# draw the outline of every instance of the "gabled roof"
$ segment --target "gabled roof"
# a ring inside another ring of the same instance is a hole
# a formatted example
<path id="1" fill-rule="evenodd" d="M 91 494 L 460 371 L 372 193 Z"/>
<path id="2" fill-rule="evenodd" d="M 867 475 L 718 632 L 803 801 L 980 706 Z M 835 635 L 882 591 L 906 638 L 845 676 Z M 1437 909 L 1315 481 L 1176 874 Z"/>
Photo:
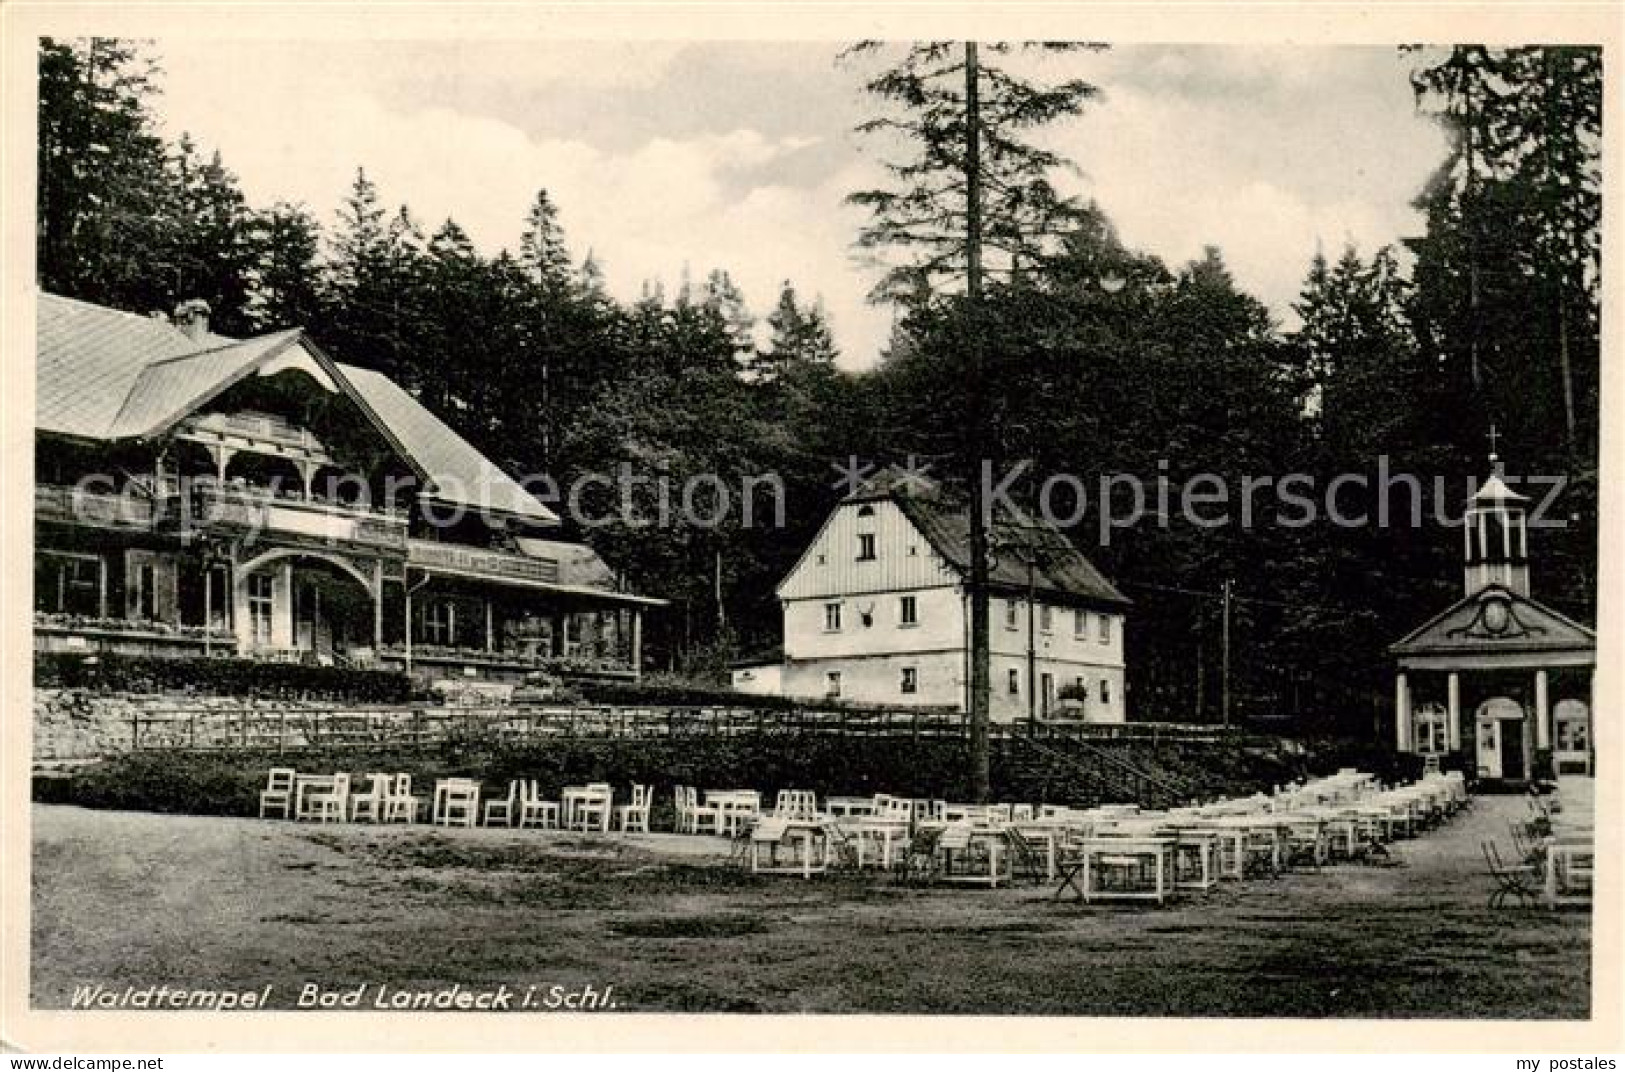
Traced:
<path id="1" fill-rule="evenodd" d="M 1516 653 L 1595 652 L 1595 631 L 1556 611 L 1500 585 L 1490 585 L 1463 598 L 1390 647 L 1390 653 L 1399 656 Z M 1495 603 L 1504 607 L 1504 622 L 1501 610 L 1491 610 Z"/>
<path id="2" fill-rule="evenodd" d="M 153 363 L 140 371 L 122 407 L 108 429 L 107 438 L 116 439 L 145 437 L 158 433 L 179 418 L 185 416 L 244 375 L 298 341 L 303 333 L 298 329 L 293 329 Z"/>
<path id="3" fill-rule="evenodd" d="M 208 333 L 195 338 L 163 319 L 140 316 L 42 292 L 37 301 L 38 330 L 36 430 L 97 440 L 138 439 L 154 436 L 295 344 L 303 344 L 383 434 L 429 482 L 424 493 L 440 500 L 513 516 L 535 524 L 556 524 L 559 518 L 390 379 L 377 372 L 332 362 L 296 328 L 242 341 Z"/>
<path id="4" fill-rule="evenodd" d="M 1043 519 L 1024 520 L 998 513 L 989 535 L 992 552 L 988 580 L 991 588 L 1025 592 L 1029 578 L 1023 554 L 1034 557 L 1033 583 L 1037 593 L 1124 608 L 1132 603 L 1081 553 L 1064 533 Z M 884 499 L 894 502 L 942 559 L 963 579 L 970 574 L 970 510 L 946 500 L 922 476 L 888 467 L 857 489 L 844 503 L 859 503 Z"/>
<path id="5" fill-rule="evenodd" d="M 339 370 L 364 403 L 381 420 L 431 482 L 427 493 L 442 501 L 513 515 L 542 523 L 557 523 L 557 516 L 396 383 L 375 370 L 340 364 Z"/>

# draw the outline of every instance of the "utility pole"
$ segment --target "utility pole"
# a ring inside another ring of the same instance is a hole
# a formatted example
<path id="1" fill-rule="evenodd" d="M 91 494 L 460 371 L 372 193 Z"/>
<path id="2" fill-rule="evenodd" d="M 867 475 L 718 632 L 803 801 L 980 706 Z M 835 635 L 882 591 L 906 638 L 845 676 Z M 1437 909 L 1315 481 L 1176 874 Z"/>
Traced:
<path id="1" fill-rule="evenodd" d="M 1232 581 L 1228 577 L 1223 581 L 1222 594 L 1222 695 L 1221 705 L 1223 726 L 1229 727 L 1231 719 L 1231 622 L 1232 600 Z"/>
<path id="2" fill-rule="evenodd" d="M 969 349 L 969 426 L 967 438 L 970 456 L 971 482 L 969 530 L 970 552 L 970 697 L 969 726 L 972 792 L 976 802 L 987 802 L 990 790 L 990 771 L 988 731 L 990 659 L 989 648 L 988 547 L 982 474 L 985 440 L 983 401 L 984 368 L 979 310 L 982 289 L 979 73 L 977 43 L 964 43 L 966 107 L 965 179 L 966 183 L 967 342 Z"/>

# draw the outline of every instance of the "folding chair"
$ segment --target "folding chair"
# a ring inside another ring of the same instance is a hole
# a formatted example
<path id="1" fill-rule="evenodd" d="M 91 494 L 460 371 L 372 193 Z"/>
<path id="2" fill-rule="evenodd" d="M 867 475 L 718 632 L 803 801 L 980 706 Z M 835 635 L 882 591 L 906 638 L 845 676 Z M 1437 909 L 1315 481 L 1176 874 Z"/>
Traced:
<path id="1" fill-rule="evenodd" d="M 1490 873 L 1497 883 L 1489 898 L 1488 904 L 1491 909 L 1504 908 L 1509 898 L 1517 901 L 1520 907 L 1526 907 L 1539 901 L 1541 894 L 1539 886 L 1541 868 L 1535 864 L 1506 865 L 1501 859 L 1494 843 L 1489 841 L 1481 841 L 1481 848 Z"/>

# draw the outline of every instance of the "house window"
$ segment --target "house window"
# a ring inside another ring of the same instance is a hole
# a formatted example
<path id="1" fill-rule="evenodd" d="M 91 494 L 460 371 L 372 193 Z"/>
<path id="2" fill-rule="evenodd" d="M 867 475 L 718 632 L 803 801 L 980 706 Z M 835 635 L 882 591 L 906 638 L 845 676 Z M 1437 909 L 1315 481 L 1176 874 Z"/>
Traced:
<path id="1" fill-rule="evenodd" d="M 842 673 L 838 671 L 828 671 L 826 675 L 826 698 L 839 698 L 842 693 Z"/>
<path id="2" fill-rule="evenodd" d="M 858 538 L 858 549 L 857 560 L 862 561 L 870 561 L 877 559 L 876 546 L 876 536 L 871 533 L 859 533 Z"/>
<path id="3" fill-rule="evenodd" d="M 1089 614 L 1086 610 L 1078 609 L 1074 611 L 1074 636 L 1078 639 L 1086 639 Z"/>
<path id="4" fill-rule="evenodd" d="M 841 603 L 825 603 L 824 610 L 824 628 L 826 632 L 837 632 L 841 630 L 842 624 Z"/>
<path id="5" fill-rule="evenodd" d="M 101 615 L 101 559 L 95 556 L 41 552 L 36 559 L 35 608 L 46 613 L 60 613 L 96 617 Z"/>
<path id="6" fill-rule="evenodd" d="M 274 598 L 274 580 L 270 574 L 256 573 L 249 576 L 247 586 L 247 598 L 250 620 L 252 644 L 258 647 L 270 646 L 272 639 L 272 629 Z"/>
<path id="7" fill-rule="evenodd" d="M 910 595 L 900 597 L 900 624 L 904 626 L 912 626 L 917 625 L 919 621 L 918 614 L 917 597 Z"/>
<path id="8" fill-rule="evenodd" d="M 1012 668 L 1007 671 L 1007 690 L 1010 695 L 1020 695 L 1020 678 L 1018 669 Z"/>
<path id="9" fill-rule="evenodd" d="M 1039 607 L 1039 626 L 1041 631 L 1047 634 L 1052 632 L 1053 623 L 1052 618 L 1052 608 L 1048 605 Z"/>
<path id="10" fill-rule="evenodd" d="M 1013 630 L 1018 627 L 1018 604 L 1016 600 L 1011 599 L 1005 601 L 1005 628 Z"/>
<path id="11" fill-rule="evenodd" d="M 134 576 L 136 617 L 141 620 L 150 621 L 156 619 L 156 573 L 154 564 L 150 560 L 139 563 Z"/>
<path id="12" fill-rule="evenodd" d="M 424 623 L 424 639 L 426 643 L 450 647 L 455 646 L 456 630 L 456 606 L 449 600 L 433 600 L 426 605 Z"/>
<path id="13" fill-rule="evenodd" d="M 1099 641 L 1103 644 L 1109 644 L 1111 641 L 1111 616 L 1102 613 L 1099 618 Z"/>
<path id="14" fill-rule="evenodd" d="M 1109 679 L 1103 678 L 1100 683 L 1100 700 L 1103 705 L 1110 705 L 1111 701 L 1111 689 Z"/>
<path id="15" fill-rule="evenodd" d="M 917 693 L 918 680 L 917 667 L 905 667 L 901 669 L 900 693 L 911 695 Z"/>
<path id="16" fill-rule="evenodd" d="M 1447 708 L 1442 704 L 1432 703 L 1419 706 L 1415 713 L 1413 727 L 1415 751 L 1419 754 L 1428 755 L 1445 754 L 1448 750 Z"/>

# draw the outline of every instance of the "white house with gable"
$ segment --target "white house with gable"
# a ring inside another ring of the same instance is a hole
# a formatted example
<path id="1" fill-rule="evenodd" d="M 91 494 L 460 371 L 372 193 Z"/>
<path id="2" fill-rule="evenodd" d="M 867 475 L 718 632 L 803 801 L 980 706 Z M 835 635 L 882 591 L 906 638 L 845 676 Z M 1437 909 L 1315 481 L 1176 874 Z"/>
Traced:
<path id="1" fill-rule="evenodd" d="M 841 502 L 777 590 L 784 614 L 784 655 L 777 684 L 784 696 L 967 709 L 969 670 L 969 513 L 944 501 L 920 481 L 889 470 Z M 1006 722 L 1029 718 L 1081 718 L 1093 722 L 1125 721 L 1123 621 L 1129 602 L 1056 528 L 1040 522 L 1021 524 L 1001 518 L 991 532 L 990 596 L 991 718 Z"/>

